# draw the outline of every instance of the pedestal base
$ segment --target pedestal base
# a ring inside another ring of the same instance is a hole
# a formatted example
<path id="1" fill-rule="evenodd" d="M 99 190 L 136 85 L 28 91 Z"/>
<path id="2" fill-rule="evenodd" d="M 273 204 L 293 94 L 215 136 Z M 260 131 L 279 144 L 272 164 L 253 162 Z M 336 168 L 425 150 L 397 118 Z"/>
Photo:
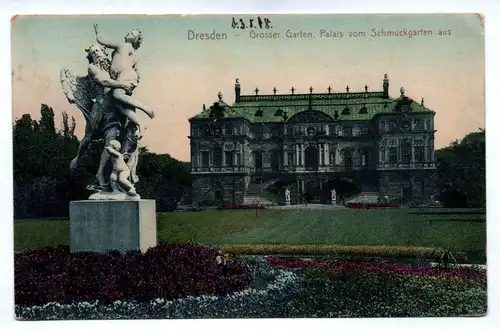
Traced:
<path id="1" fill-rule="evenodd" d="M 83 200 L 70 202 L 70 252 L 77 252 L 87 251 L 96 252 L 105 252 L 116 250 L 123 253 L 132 250 L 139 250 L 144 253 L 148 248 L 156 246 L 157 242 L 156 223 L 156 207 L 155 200 Z"/>

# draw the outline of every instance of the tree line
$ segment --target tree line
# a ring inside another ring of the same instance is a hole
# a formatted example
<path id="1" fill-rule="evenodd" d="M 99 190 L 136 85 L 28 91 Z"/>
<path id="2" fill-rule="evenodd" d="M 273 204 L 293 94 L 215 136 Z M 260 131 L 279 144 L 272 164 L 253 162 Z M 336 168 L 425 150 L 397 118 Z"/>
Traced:
<path id="1" fill-rule="evenodd" d="M 14 189 L 14 218 L 54 217 L 69 217 L 69 201 L 87 199 L 91 192 L 86 190 L 86 186 L 94 180 L 103 146 L 103 141 L 96 141 L 91 144 L 87 153 L 83 158 L 80 166 L 74 171 L 69 171 L 69 164 L 77 152 L 79 141 L 75 134 L 76 121 L 73 116 L 70 120 L 66 112 L 62 112 L 62 123 L 60 129 L 56 129 L 53 109 L 42 103 L 40 111 L 40 120 L 34 120 L 29 114 L 25 114 L 13 121 L 13 151 L 14 165 L 13 169 Z M 140 147 L 140 159 L 137 171 L 141 181 L 135 186 L 143 199 L 156 199 L 157 211 L 167 211 L 175 209 L 178 201 L 189 202 L 190 198 L 190 186 L 189 163 L 179 161 L 166 154 L 158 154 L 150 152 L 146 147 Z"/>

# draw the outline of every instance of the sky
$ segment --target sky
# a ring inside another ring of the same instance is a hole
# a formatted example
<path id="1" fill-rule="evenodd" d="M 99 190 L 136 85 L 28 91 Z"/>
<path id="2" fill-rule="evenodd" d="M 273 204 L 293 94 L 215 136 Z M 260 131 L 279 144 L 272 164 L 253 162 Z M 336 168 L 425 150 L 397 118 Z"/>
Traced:
<path id="1" fill-rule="evenodd" d="M 85 122 L 80 110 L 68 103 L 62 91 L 59 76 L 61 68 L 68 68 L 82 76 L 86 74 L 88 64 L 84 49 L 96 42 L 92 24 L 99 24 L 102 38 L 119 43 L 130 29 L 137 28 L 143 32 L 144 41 L 137 54 L 140 66 L 141 84 L 133 95 L 154 110 L 157 117 L 151 120 L 141 112 L 139 116 L 147 124 L 142 143 L 155 153 L 168 153 L 180 160 L 189 161 L 189 118 L 200 112 L 203 104 L 209 105 L 216 101 L 220 90 L 225 101 L 231 104 L 234 100 L 234 81 L 239 78 L 243 94 L 252 94 L 257 86 L 262 94 L 271 94 L 274 86 L 281 93 L 289 93 L 293 85 L 298 93 L 307 93 L 310 86 L 317 92 L 325 91 L 330 85 L 334 92 L 343 92 L 348 84 L 352 91 L 363 90 L 366 83 L 371 91 L 382 91 L 383 75 L 387 73 L 390 80 L 390 95 L 398 98 L 400 87 L 405 87 L 406 95 L 417 101 L 425 98 L 425 106 L 435 111 L 436 148 L 441 148 L 471 132 L 485 127 L 484 74 L 484 32 L 480 16 L 473 14 L 370 15 L 259 15 L 270 20 L 272 28 L 261 31 L 280 33 L 280 38 L 266 39 L 252 39 L 248 31 L 257 29 L 232 29 L 231 24 L 233 15 L 159 16 L 20 16 L 12 21 L 12 67 L 13 119 L 29 112 L 37 120 L 42 102 L 53 108 L 60 126 L 63 111 L 76 118 L 78 138 L 82 138 Z M 433 35 L 378 37 L 372 37 L 372 30 L 431 30 Z M 198 33 L 214 31 L 227 34 L 227 40 L 188 40 L 188 29 Z M 285 38 L 286 30 L 311 32 L 314 38 Z M 343 37 L 329 38 L 321 37 L 320 30 L 343 32 Z M 236 19 L 243 18 L 247 24 L 250 18 L 257 20 L 257 15 L 235 15 Z M 365 32 L 365 37 L 349 37 L 349 32 Z M 439 30 L 450 31 L 449 35 L 439 35 Z"/>

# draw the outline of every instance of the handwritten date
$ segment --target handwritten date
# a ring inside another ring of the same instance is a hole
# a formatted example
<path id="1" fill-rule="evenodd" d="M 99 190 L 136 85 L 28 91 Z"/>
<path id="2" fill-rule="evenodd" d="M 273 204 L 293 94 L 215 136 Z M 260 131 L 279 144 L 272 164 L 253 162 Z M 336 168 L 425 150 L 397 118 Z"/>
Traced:
<path id="1" fill-rule="evenodd" d="M 272 27 L 270 19 L 263 17 L 257 16 L 259 17 L 245 19 L 232 17 L 232 21 L 231 26 L 234 29 L 258 28 L 261 29 L 271 29 Z"/>

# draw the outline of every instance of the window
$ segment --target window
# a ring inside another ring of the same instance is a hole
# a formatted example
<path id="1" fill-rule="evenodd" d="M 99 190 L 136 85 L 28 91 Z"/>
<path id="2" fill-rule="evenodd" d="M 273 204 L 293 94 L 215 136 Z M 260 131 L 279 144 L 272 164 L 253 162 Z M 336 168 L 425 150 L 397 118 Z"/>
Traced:
<path id="1" fill-rule="evenodd" d="M 352 168 L 353 164 L 352 150 L 344 150 L 343 153 L 344 166 L 347 168 Z"/>
<path id="2" fill-rule="evenodd" d="M 385 160 L 385 149 L 383 148 L 382 147 L 379 151 L 379 162 L 384 162 Z"/>
<path id="3" fill-rule="evenodd" d="M 401 148 L 402 159 L 402 163 L 404 163 L 406 164 L 411 162 L 411 144 L 407 141 L 405 140 L 402 145 Z"/>
<path id="4" fill-rule="evenodd" d="M 361 131 L 360 130 L 358 126 L 354 126 L 352 130 L 352 135 L 355 136 L 359 136 Z"/>
<path id="5" fill-rule="evenodd" d="M 209 167 L 209 152 L 207 151 L 202 151 L 202 167 Z"/>
<path id="6" fill-rule="evenodd" d="M 337 124 L 336 126 L 335 124 L 335 135 L 340 136 L 342 136 L 342 126 Z"/>
<path id="7" fill-rule="evenodd" d="M 351 136 L 353 135 L 353 131 L 352 127 L 349 127 L 347 126 L 343 128 L 343 135 L 346 136 Z"/>
<path id="8" fill-rule="evenodd" d="M 414 154 L 415 162 L 424 162 L 424 150 L 423 146 L 415 146 L 414 149 Z"/>
<path id="9" fill-rule="evenodd" d="M 414 130 L 418 131 L 422 131 L 423 129 L 423 121 L 420 119 L 414 119 L 414 123 L 413 121 L 414 126 Z"/>
<path id="10" fill-rule="evenodd" d="M 369 128 L 367 127 L 362 127 L 361 130 L 361 135 L 364 136 L 369 135 Z"/>
<path id="11" fill-rule="evenodd" d="M 219 167 L 223 166 L 222 165 L 222 151 L 220 147 L 216 147 L 215 149 L 214 147 L 213 154 L 214 166 Z"/>
<path id="12" fill-rule="evenodd" d="M 390 121 L 388 121 L 388 132 L 391 133 L 395 133 L 397 130 L 397 125 L 396 121 L 392 120 Z"/>
<path id="13" fill-rule="evenodd" d="M 336 149 L 332 149 L 330 152 L 330 164 L 335 165 L 336 165 Z"/>
<path id="14" fill-rule="evenodd" d="M 368 156 L 365 152 L 363 155 L 362 153 L 361 160 L 361 165 L 362 167 L 366 167 L 368 164 Z"/>
<path id="15" fill-rule="evenodd" d="M 206 136 L 210 136 L 211 135 L 211 131 L 209 125 L 203 125 L 201 131 L 202 129 L 202 135 Z"/>
<path id="16" fill-rule="evenodd" d="M 224 130 L 224 134 L 228 135 L 232 135 L 233 133 L 233 126 L 231 124 L 227 124 L 226 126 L 225 124 Z"/>
<path id="17" fill-rule="evenodd" d="M 392 146 L 394 147 L 389 147 L 389 163 L 393 164 L 397 163 L 398 159 L 397 147 L 396 147 Z"/>
<path id="18" fill-rule="evenodd" d="M 233 165 L 233 152 L 231 151 L 226 151 L 225 154 L 225 166 L 228 167 L 232 167 Z"/>
<path id="19" fill-rule="evenodd" d="M 330 124 L 329 126 L 328 124 L 329 131 L 329 135 L 336 135 L 336 130 L 335 132 L 336 126 L 332 124 Z"/>
<path id="20" fill-rule="evenodd" d="M 293 152 L 288 152 L 287 155 L 288 161 L 288 165 L 293 165 L 294 163 L 293 156 Z"/>

